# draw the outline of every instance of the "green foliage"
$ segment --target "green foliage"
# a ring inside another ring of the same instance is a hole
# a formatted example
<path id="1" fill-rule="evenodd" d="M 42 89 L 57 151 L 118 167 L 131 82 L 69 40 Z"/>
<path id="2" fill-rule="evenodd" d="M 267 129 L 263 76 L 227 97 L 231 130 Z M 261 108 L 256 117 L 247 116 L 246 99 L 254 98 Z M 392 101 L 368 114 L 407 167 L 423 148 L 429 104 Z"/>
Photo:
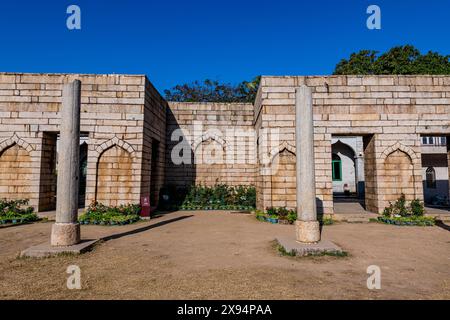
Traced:
<path id="1" fill-rule="evenodd" d="M 383 210 L 383 217 L 410 217 L 423 216 L 424 212 L 424 205 L 418 198 L 410 202 L 409 207 L 404 194 L 401 195 L 394 204 L 389 201 L 389 206 Z"/>
<path id="2" fill-rule="evenodd" d="M 292 224 L 297 220 L 297 215 L 296 211 L 292 210 L 291 209 L 291 213 L 290 211 L 287 217 L 287 219 L 291 225 Z"/>
<path id="3" fill-rule="evenodd" d="M 30 222 L 38 220 L 38 216 L 34 212 L 34 208 L 28 206 L 30 200 L 26 199 L 20 199 L 14 200 L 0 199 L 0 223 L 17 223 Z"/>
<path id="4" fill-rule="evenodd" d="M 352 53 L 349 59 L 343 59 L 336 65 L 334 75 L 389 75 L 393 74 L 404 75 L 417 75 L 421 74 L 444 75 L 450 74 L 450 55 L 444 56 L 436 52 L 429 51 L 425 56 L 417 49 L 414 46 L 408 45 L 392 47 L 388 52 L 378 55 L 379 52 L 371 50 L 362 50 L 356 53 Z"/>
<path id="5" fill-rule="evenodd" d="M 281 245 L 279 244 L 276 246 L 278 251 L 281 254 L 279 255 L 285 256 L 289 256 L 293 257 L 296 256 L 296 252 L 294 250 L 288 251 Z"/>
<path id="6" fill-rule="evenodd" d="M 111 224 L 123 224 L 137 222 L 140 218 L 139 214 L 141 207 L 137 204 L 131 204 L 115 206 L 107 206 L 103 204 L 96 202 L 92 202 L 84 214 L 80 215 L 79 221 L 84 224 L 100 224 L 104 225 Z"/>
<path id="7" fill-rule="evenodd" d="M 293 224 L 297 219 L 297 214 L 296 210 L 291 210 L 284 207 L 268 207 L 265 213 L 258 211 L 256 217 L 258 220 L 265 221 L 264 217 L 265 218 L 269 218 L 278 219 L 279 221 L 286 222 L 286 220 L 289 224 Z M 321 219 L 319 218 L 321 225 L 331 225 L 336 222 L 331 218 L 325 218 Z"/>
<path id="8" fill-rule="evenodd" d="M 232 85 L 228 83 L 220 83 L 217 81 L 207 79 L 202 82 L 198 81 L 194 81 L 193 83 L 178 85 L 169 90 L 165 90 L 165 97 L 167 101 L 188 102 L 254 102 L 260 81 L 260 75 L 251 81 L 244 81 L 236 85 Z"/>
<path id="9" fill-rule="evenodd" d="M 323 218 L 321 222 L 322 225 L 332 225 L 334 224 L 334 220 L 331 218 L 325 217 L 327 218 Z"/>
<path id="10" fill-rule="evenodd" d="M 425 211 L 424 208 L 424 204 L 418 199 L 414 199 L 416 200 L 411 201 L 410 206 L 411 214 L 414 216 L 423 216 Z"/>
<path id="11" fill-rule="evenodd" d="M 255 215 L 257 220 L 264 221 L 268 218 L 268 216 L 265 212 L 258 210 L 256 210 Z"/>
<path id="12" fill-rule="evenodd" d="M 181 210 L 253 210 L 256 205 L 256 190 L 254 186 L 228 186 L 224 184 L 219 184 L 211 187 L 201 185 L 191 186 L 181 206 Z"/>
<path id="13" fill-rule="evenodd" d="M 267 215 L 276 219 L 281 220 L 286 220 L 291 224 L 293 224 L 297 219 L 297 215 L 296 210 L 290 210 L 285 207 L 268 207 L 266 210 Z"/>

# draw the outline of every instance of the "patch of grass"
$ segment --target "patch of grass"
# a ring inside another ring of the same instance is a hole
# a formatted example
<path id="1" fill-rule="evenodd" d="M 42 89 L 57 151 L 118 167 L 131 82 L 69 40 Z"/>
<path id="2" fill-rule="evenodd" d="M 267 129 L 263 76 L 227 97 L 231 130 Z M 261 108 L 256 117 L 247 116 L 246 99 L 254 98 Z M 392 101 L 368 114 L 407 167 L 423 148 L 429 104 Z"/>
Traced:
<path id="1" fill-rule="evenodd" d="M 282 245 L 278 244 L 277 243 L 277 247 L 276 247 L 278 252 L 283 256 L 289 256 L 293 257 L 296 256 L 296 252 L 293 250 L 292 249 L 289 253 Z"/>
<path id="2" fill-rule="evenodd" d="M 320 221 L 321 225 L 332 225 L 336 222 L 330 217 L 325 217 Z"/>
<path id="3" fill-rule="evenodd" d="M 308 256 L 325 256 L 342 257 L 348 257 L 348 253 L 345 251 L 324 251 L 326 252 L 315 253 L 307 255 Z"/>
<path id="4" fill-rule="evenodd" d="M 71 252 L 59 252 L 61 253 L 57 253 L 50 255 L 41 257 L 37 257 L 21 256 L 20 253 L 16 256 L 16 259 L 19 260 L 29 261 L 36 260 L 50 259 L 64 257 L 75 257 L 81 255 Z"/>

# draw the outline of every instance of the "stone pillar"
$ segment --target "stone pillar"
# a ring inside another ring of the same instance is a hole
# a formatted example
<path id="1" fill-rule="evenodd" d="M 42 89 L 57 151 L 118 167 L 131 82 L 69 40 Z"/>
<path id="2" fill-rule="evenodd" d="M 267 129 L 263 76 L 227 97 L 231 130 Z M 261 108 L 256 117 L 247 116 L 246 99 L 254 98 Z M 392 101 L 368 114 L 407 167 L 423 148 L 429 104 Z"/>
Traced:
<path id="1" fill-rule="evenodd" d="M 60 112 L 61 119 L 60 132 L 60 142 L 58 160 L 57 193 L 56 216 L 56 223 L 52 226 L 51 243 L 52 246 L 67 246 L 74 245 L 80 242 L 80 226 L 77 222 L 78 204 L 79 174 L 79 155 L 80 123 L 81 85 L 80 80 L 76 80 L 69 84 L 65 84 L 63 88 L 62 105 Z"/>
<path id="2" fill-rule="evenodd" d="M 296 240 L 303 243 L 314 243 L 320 241 L 320 227 L 317 219 L 315 183 L 314 135 L 312 99 L 311 89 L 306 86 L 302 86 L 296 89 L 296 184 L 297 194 L 296 193 L 297 202 Z"/>

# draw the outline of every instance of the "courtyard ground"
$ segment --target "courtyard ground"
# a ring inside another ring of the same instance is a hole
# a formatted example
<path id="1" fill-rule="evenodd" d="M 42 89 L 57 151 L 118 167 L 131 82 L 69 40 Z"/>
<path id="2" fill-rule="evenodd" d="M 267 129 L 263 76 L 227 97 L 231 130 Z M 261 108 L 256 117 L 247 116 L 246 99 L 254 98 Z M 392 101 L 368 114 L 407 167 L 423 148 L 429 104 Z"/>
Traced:
<path id="1" fill-rule="evenodd" d="M 0 299 L 450 299 L 450 233 L 445 225 L 430 227 L 400 227 L 375 223 L 339 223 L 323 227 L 323 237 L 332 240 L 349 253 L 348 257 L 334 257 L 330 256 L 301 258 L 280 256 L 272 245 L 276 235 L 294 235 L 294 227 L 289 225 L 274 225 L 257 221 L 252 215 L 217 212 L 196 211 L 192 212 L 176 212 L 133 225 L 118 227 L 92 226 L 82 226 L 82 238 L 105 238 L 91 252 L 78 256 L 61 256 L 43 259 L 29 259 L 17 258 L 19 252 L 26 248 L 49 240 L 51 222 L 0 228 Z M 66 286 L 66 268 L 70 265 L 77 265 L 81 268 L 82 290 L 69 290 Z M 381 290 L 368 290 L 366 284 L 367 276 L 366 270 L 369 265 L 378 265 L 381 269 Z"/>

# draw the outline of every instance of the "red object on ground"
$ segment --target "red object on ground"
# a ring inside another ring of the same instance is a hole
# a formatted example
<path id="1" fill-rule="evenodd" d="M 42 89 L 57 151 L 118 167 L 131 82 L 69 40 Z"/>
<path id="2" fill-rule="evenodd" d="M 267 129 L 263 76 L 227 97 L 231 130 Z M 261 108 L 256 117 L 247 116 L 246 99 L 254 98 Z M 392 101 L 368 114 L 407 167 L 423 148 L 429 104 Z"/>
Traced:
<path id="1" fill-rule="evenodd" d="M 140 213 L 141 217 L 150 217 L 150 201 L 148 196 L 146 196 L 141 198 L 141 211 Z"/>

